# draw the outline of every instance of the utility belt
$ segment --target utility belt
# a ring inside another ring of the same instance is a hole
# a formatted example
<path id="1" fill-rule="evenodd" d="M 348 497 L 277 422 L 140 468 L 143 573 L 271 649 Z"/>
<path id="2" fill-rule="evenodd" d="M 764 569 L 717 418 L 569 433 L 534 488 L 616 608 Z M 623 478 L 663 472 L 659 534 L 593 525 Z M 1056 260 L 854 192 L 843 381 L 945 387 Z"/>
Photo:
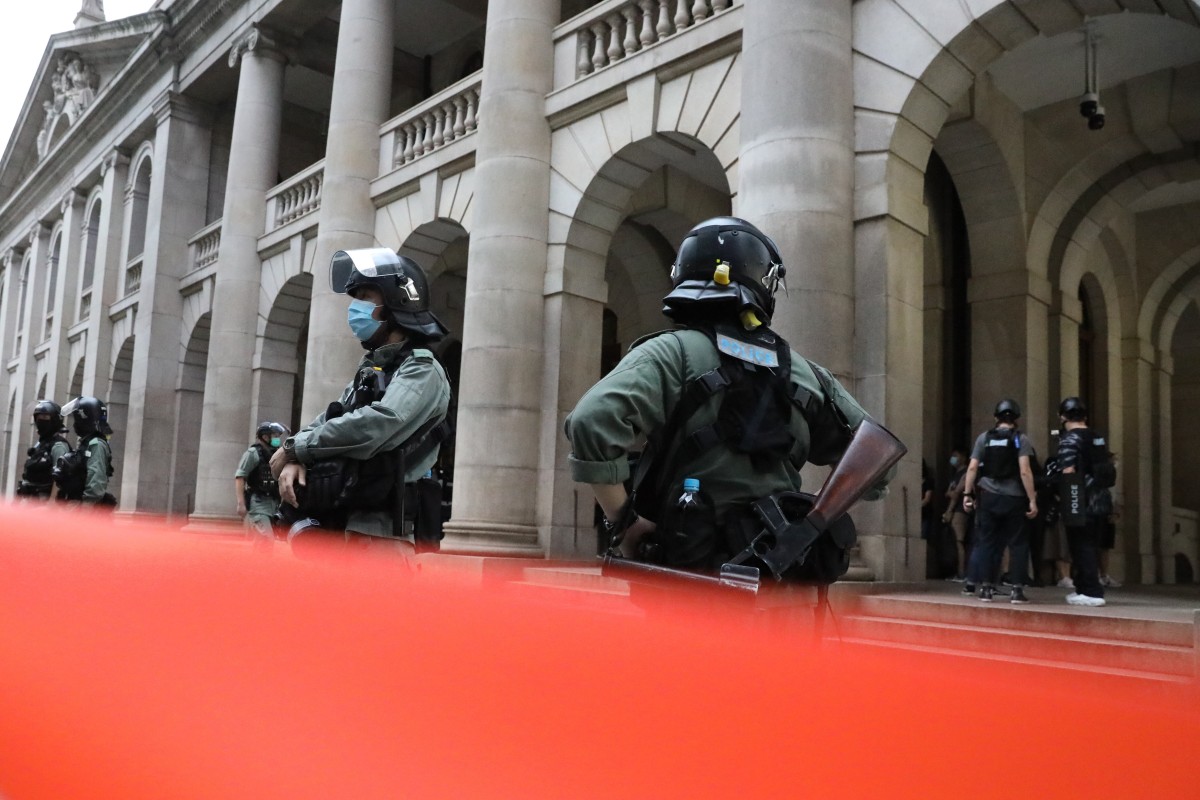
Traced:
<path id="1" fill-rule="evenodd" d="M 638 560 L 653 564 L 691 570 L 717 571 L 726 563 L 758 568 L 765 572 L 767 565 L 759 556 L 772 548 L 783 531 L 801 526 L 814 504 L 815 496 L 804 492 L 782 491 L 730 508 L 720 519 L 702 491 L 696 492 L 697 504 L 682 510 L 677 502 L 681 493 L 668 503 L 656 529 L 639 542 Z M 799 544 L 801 557 L 780 577 L 794 583 L 831 584 L 846 574 L 849 567 L 849 551 L 857 541 L 856 529 L 850 515 L 841 515 L 822 532 L 811 526 L 803 526 L 807 533 Z"/>
<path id="2" fill-rule="evenodd" d="M 49 496 L 53 485 L 53 482 L 41 483 L 33 483 L 22 480 L 16 490 L 16 496 Z"/>
<path id="3" fill-rule="evenodd" d="M 286 527 L 305 518 L 315 519 L 325 529 L 344 529 L 349 514 L 355 512 L 387 512 L 393 515 L 393 536 L 403 535 L 404 521 L 414 522 L 414 537 L 421 541 L 436 542 L 442 538 L 441 500 L 442 492 L 441 482 L 431 476 L 409 483 L 403 482 L 407 464 L 417 462 L 426 457 L 450 435 L 451 427 L 447 421 L 432 420 L 419 429 L 404 445 L 366 460 L 339 458 L 319 460 L 306 468 L 306 486 L 295 485 L 297 507 L 283 503 L 277 516 Z"/>

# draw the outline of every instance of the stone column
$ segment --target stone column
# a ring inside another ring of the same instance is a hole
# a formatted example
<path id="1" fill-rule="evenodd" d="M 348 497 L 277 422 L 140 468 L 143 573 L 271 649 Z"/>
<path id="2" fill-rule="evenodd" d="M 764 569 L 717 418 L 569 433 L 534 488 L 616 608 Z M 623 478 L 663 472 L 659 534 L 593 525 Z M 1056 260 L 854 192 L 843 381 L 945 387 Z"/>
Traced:
<path id="1" fill-rule="evenodd" d="M 124 150 L 114 149 L 101 162 L 102 188 L 98 237 L 90 301 L 82 394 L 107 398 L 110 393 L 110 360 L 112 349 L 112 322 L 107 312 L 109 306 L 119 298 L 119 283 L 123 270 L 121 243 L 125 219 L 124 188 L 128 180 L 129 156 Z"/>
<path id="2" fill-rule="evenodd" d="M 13 262 L 17 269 L 17 279 L 13 285 L 18 297 L 17 307 L 16 336 L 20 338 L 10 356 L 18 362 L 10 378 L 10 386 L 14 388 L 15 406 L 11 448 L 8 453 L 6 492 L 11 493 L 19 480 L 26 451 L 33 441 L 32 421 L 26 412 L 38 398 L 34 397 L 36 390 L 36 365 L 33 353 L 34 347 L 41 342 L 42 314 L 47 271 L 45 264 L 48 254 L 49 227 L 40 221 L 35 223 L 29 233 L 27 253 L 30 260 L 28 273 L 23 275 L 24 257 Z M 20 299 L 24 292 L 23 313 Z"/>
<path id="3" fill-rule="evenodd" d="M 235 44 L 229 55 L 230 67 L 240 67 L 212 307 L 209 351 L 203 386 L 213 390 L 204 392 L 197 473 L 194 518 L 236 520 L 231 478 L 241 456 L 252 439 L 256 421 L 250 418 L 253 379 L 252 364 L 256 338 L 261 278 L 261 260 L 258 254 L 258 240 L 266 230 L 266 193 L 276 183 L 283 100 L 284 57 L 267 32 L 254 25 Z"/>
<path id="4" fill-rule="evenodd" d="M 778 243 L 788 270 L 789 296 L 778 295 L 774 327 L 802 354 L 829 368 L 843 380 L 851 376 L 854 351 L 854 304 L 855 288 L 853 210 L 855 129 L 852 54 L 852 4 L 841 0 L 755 0 L 744 4 L 740 176 L 735 212 L 758 226 Z"/>
<path id="5" fill-rule="evenodd" d="M 544 343 L 543 312 L 546 283 L 551 137 L 543 100 L 553 85 L 553 30 L 561 15 L 560 0 L 494 0 L 489 4 L 476 156 L 476 181 L 464 316 L 462 376 L 458 416 L 453 517 L 447 527 L 449 547 L 472 550 L 539 553 L 537 507 L 540 427 L 543 413 L 555 414 L 555 408 L 542 409 Z"/>
<path id="6" fill-rule="evenodd" d="M 375 207 L 370 196 L 370 183 L 379 173 L 380 126 L 388 119 L 392 68 L 395 0 L 346 0 L 342 3 L 329 122 L 318 233 L 313 264 L 314 272 L 301 424 L 306 424 L 341 394 L 363 352 L 346 325 L 347 298 L 330 291 L 327 266 L 336 250 L 375 246 Z"/>
<path id="7" fill-rule="evenodd" d="M 1151 344 L 1136 337 L 1122 339 L 1123 424 L 1126 434 L 1125 452 L 1120 454 L 1121 467 L 1117 477 L 1122 483 L 1124 525 L 1138 534 L 1124 538 L 1124 554 L 1127 582 L 1153 583 L 1155 574 L 1154 539 L 1156 528 L 1154 480 L 1156 445 L 1154 423 L 1158 410 L 1155 404 L 1155 350 Z"/>
<path id="8" fill-rule="evenodd" d="M 48 357 L 54 360 L 49 372 L 46 392 L 48 397 L 61 403 L 65 402 L 70 380 L 69 369 L 70 344 L 67 338 L 67 330 L 76 323 L 76 304 L 78 297 L 78 279 L 81 262 L 80 248 L 84 241 L 81 228 L 81 216 L 86 194 L 76 189 L 71 189 L 63 199 L 61 206 L 63 221 L 60 244 L 53 327 L 50 335 L 51 347 Z"/>
<path id="9" fill-rule="evenodd" d="M 179 280 L 190 268 L 187 240 L 205 225 L 211 119 L 207 108 L 170 91 L 156 100 L 154 107 L 156 125 L 145 243 L 136 317 L 127 420 L 122 453 L 114 446 L 114 458 L 121 461 L 120 505 L 122 512 L 166 513 L 168 504 L 175 423 L 175 391 L 179 377 L 183 301 L 179 292 Z"/>
<path id="10" fill-rule="evenodd" d="M 1173 551 L 1171 547 L 1174 516 L 1173 491 L 1173 469 L 1174 459 L 1172 433 L 1172 416 L 1173 412 L 1172 385 L 1175 370 L 1174 359 L 1169 350 L 1158 350 L 1158 366 L 1155 374 L 1158 415 L 1156 421 L 1158 438 L 1154 444 L 1157 473 L 1152 477 L 1155 502 L 1155 514 L 1157 523 L 1151 530 L 1151 540 L 1147 554 L 1154 566 L 1152 571 L 1145 566 L 1142 572 L 1142 583 L 1174 582 Z"/>
<path id="11" fill-rule="evenodd" d="M 13 248 L 5 253 L 3 261 L 3 276 L 0 285 L 0 361 L 6 364 L 13 355 L 17 326 L 20 274 L 24 251 Z M 0 457 L 3 461 L 0 465 L 0 490 L 9 491 L 9 457 L 19 425 L 16 415 L 20 413 L 14 407 L 11 413 L 9 403 L 15 387 L 6 368 L 0 371 L 0 411 L 3 415 L 3 438 L 0 442 Z"/>

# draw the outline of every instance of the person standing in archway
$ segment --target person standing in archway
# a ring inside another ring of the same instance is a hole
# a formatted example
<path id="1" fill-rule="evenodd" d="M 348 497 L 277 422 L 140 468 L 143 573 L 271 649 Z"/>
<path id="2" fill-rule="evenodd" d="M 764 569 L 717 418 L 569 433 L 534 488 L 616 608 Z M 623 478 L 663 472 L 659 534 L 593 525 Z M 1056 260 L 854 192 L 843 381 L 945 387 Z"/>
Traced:
<path id="1" fill-rule="evenodd" d="M 964 594 L 973 595 L 978 584 L 980 601 L 991 602 L 994 598 L 994 583 L 1005 547 L 1010 548 L 1011 602 L 1015 604 L 1029 603 L 1022 588 L 1030 582 L 1027 573 L 1029 546 L 1026 521 L 1037 516 L 1038 508 L 1030 459 L 1034 452 L 1028 437 L 1021 434 L 1017 426 L 1022 411 L 1016 401 L 1007 398 L 998 403 L 994 412 L 995 426 L 979 435 L 974 445 L 964 481 L 963 508 L 976 513 L 976 529 L 977 543 L 971 554 Z"/>
<path id="2" fill-rule="evenodd" d="M 1062 518 L 1071 555 L 1075 591 L 1066 597 L 1068 604 L 1086 606 L 1105 606 L 1105 588 L 1101 581 L 1099 551 L 1108 517 L 1113 511 L 1109 489 L 1115 484 L 1115 469 L 1104 437 L 1088 427 L 1087 408 L 1079 397 L 1067 397 L 1060 403 L 1059 412 L 1063 432 L 1060 436 L 1057 456 L 1064 482 L 1076 481 L 1082 488 L 1083 507 L 1078 514 L 1063 514 Z M 1065 487 L 1062 494 L 1070 494 Z"/>

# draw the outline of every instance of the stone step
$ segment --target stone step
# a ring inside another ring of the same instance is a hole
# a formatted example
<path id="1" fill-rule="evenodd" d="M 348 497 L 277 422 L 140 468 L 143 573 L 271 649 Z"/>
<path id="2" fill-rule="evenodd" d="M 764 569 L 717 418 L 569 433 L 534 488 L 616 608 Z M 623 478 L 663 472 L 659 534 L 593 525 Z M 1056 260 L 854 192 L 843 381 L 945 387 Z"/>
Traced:
<path id="1" fill-rule="evenodd" d="M 847 639 L 932 648 L 943 651 L 983 654 L 995 657 L 1032 659 L 1038 662 L 1149 673 L 1190 678 L 1197 670 L 1194 647 L 1121 640 L 1110 633 L 1103 636 L 1086 636 L 1041 630 L 1021 630 L 960 622 L 933 621 L 850 614 L 836 616 L 836 624 L 826 628 L 827 632 Z"/>
<path id="2" fill-rule="evenodd" d="M 1190 648 L 1194 646 L 1195 626 L 1192 622 L 1143 618 L 1119 607 L 1085 608 L 1062 605 L 1048 606 L 1038 603 L 1019 606 L 1010 605 L 1006 596 L 998 596 L 993 604 L 985 604 L 970 597 L 900 597 L 885 595 L 860 595 L 840 598 L 834 607 L 850 614 L 1024 632 L 1063 637 L 1082 637 Z"/>
<path id="3" fill-rule="evenodd" d="M 960 659 L 968 663 L 985 660 L 1044 669 L 1062 670 L 1074 673 L 1082 672 L 1121 682 L 1123 686 L 1128 686 L 1128 680 L 1137 681 L 1141 686 L 1156 687 L 1176 692 L 1181 688 L 1189 691 L 1195 685 L 1193 679 L 1187 676 L 1098 665 L 1041 659 L 1030 656 L 1001 656 L 994 653 L 984 653 L 970 652 L 958 649 L 888 641 L 843 637 L 840 642 L 847 645 L 884 650 L 898 650 L 930 657 L 940 665 L 948 659 Z"/>

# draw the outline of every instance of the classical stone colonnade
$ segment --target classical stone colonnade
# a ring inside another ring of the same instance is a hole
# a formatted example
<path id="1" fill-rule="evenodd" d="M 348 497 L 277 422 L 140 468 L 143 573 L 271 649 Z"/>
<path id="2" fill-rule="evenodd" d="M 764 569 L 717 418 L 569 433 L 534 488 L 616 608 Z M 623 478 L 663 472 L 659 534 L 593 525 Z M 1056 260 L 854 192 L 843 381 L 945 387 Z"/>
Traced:
<path id="1" fill-rule="evenodd" d="M 461 358 L 449 547 L 468 551 L 579 557 L 593 548 L 591 499 L 567 474 L 561 421 L 619 346 L 664 325 L 658 311 L 674 246 L 695 221 L 726 212 L 749 217 L 777 239 L 790 269 L 775 325 L 803 354 L 832 368 L 868 409 L 912 446 L 890 498 L 855 513 L 863 543 L 856 574 L 889 580 L 918 577 L 924 568 L 917 507 L 921 457 L 940 459 L 965 429 L 980 431 L 999 397 L 1017 396 L 1039 453 L 1050 453 L 1057 397 L 1087 390 L 1121 460 L 1123 516 L 1115 573 L 1136 580 L 1171 579 L 1172 531 L 1184 505 L 1173 490 L 1174 439 L 1195 435 L 1171 412 L 1177 327 L 1187 332 L 1200 286 L 1200 234 L 1185 222 L 1197 204 L 1155 205 L 1156 190 L 1200 181 L 1200 61 L 1139 74 L 1106 96 L 1110 126 L 1090 139 L 1068 100 L 1029 111 L 1006 95 L 990 68 L 1028 42 L 1062 36 L 1110 13 L 1197 28 L 1198 11 L 1184 3 L 981 0 L 957 4 L 907 0 L 767 0 L 663 4 L 677 15 L 666 25 L 656 2 L 603 2 L 566 21 L 561 0 L 491 0 L 481 70 L 391 118 L 397 0 L 343 0 L 322 159 L 280 183 L 287 72 L 296 46 L 260 2 L 252 23 L 224 20 L 198 48 L 221 54 L 238 76 L 230 129 L 213 124 L 220 114 L 179 83 L 163 89 L 133 138 L 73 174 L 61 201 L 6 238 L 0 330 L 10 358 L 0 386 L 8 410 L 4 481 L 12 487 L 30 434 L 23 411 L 37 397 L 91 392 L 110 400 L 122 513 L 168 513 L 208 521 L 231 517 L 231 472 L 259 419 L 310 419 L 341 389 L 360 350 L 345 330 L 344 301 L 326 286 L 325 266 L 335 250 L 381 244 L 411 255 L 430 272 L 437 312 L 452 324 Z M 960 264 L 926 238 L 958 224 L 928 203 L 932 158 L 944 164 L 970 256 Z M 955 391 L 970 417 L 955 428 L 929 411 Z M 968 373 L 951 375 L 945 337 L 970 354 Z M 951 320 L 969 317 L 969 328 L 936 335 Z M 1095 329 L 1100 342 L 1085 353 L 1078 342 Z M 947 275 L 966 286 L 955 301 Z"/>

